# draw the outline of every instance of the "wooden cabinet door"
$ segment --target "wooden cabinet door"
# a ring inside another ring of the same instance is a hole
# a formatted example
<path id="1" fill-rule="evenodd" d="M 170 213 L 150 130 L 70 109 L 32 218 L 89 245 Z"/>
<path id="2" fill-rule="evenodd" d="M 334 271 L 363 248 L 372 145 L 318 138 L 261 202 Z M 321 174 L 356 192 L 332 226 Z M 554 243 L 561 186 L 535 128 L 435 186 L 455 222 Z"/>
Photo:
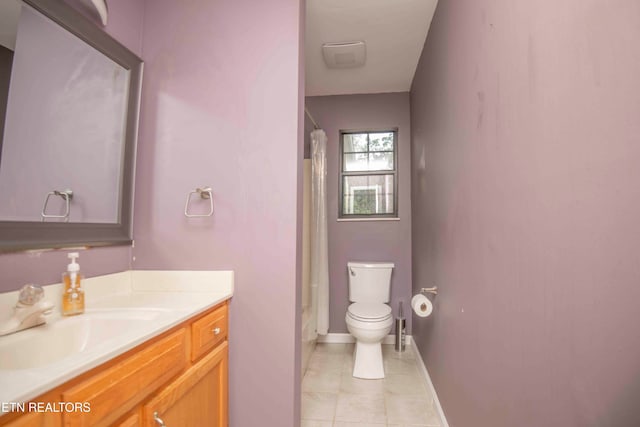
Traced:
<path id="1" fill-rule="evenodd" d="M 171 427 L 186 426 L 219 427 L 227 427 L 228 395 L 228 342 L 224 341 L 219 346 L 152 398 L 143 408 L 143 427 L 158 427 L 162 426 Z"/>
<path id="2" fill-rule="evenodd" d="M 140 418 L 139 411 L 137 411 L 132 414 L 116 425 L 115 427 L 139 427 L 140 425 Z"/>
<path id="3" fill-rule="evenodd" d="M 6 425 L 6 427 L 57 427 L 61 425 L 61 416 L 57 413 L 32 412 L 21 416 L 6 424 L 0 422 L 0 425 Z"/>

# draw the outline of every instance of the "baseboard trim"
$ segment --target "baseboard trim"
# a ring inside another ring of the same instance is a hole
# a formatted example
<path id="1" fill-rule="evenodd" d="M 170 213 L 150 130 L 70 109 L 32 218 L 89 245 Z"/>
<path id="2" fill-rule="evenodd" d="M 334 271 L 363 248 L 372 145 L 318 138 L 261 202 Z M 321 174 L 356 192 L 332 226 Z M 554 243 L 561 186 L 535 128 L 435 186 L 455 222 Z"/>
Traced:
<path id="1" fill-rule="evenodd" d="M 449 427 L 448 423 L 445 416 L 444 412 L 439 400 L 435 389 L 427 369 L 416 345 L 415 341 L 412 336 L 411 338 L 407 340 L 411 342 L 410 348 L 411 347 L 415 357 L 420 370 L 422 373 L 427 386 L 428 390 L 432 393 L 434 401 L 434 405 L 440 421 L 442 427 Z"/>
<path id="2" fill-rule="evenodd" d="M 355 339 L 351 334 L 347 333 L 330 333 L 326 335 L 318 335 L 317 339 L 317 343 L 329 343 L 333 344 L 342 343 L 355 343 Z M 382 344 L 389 345 L 395 345 L 395 334 L 391 334 L 386 336 L 382 342 Z M 410 346 L 413 340 L 411 335 L 406 335 L 405 344 Z"/>
<path id="3" fill-rule="evenodd" d="M 354 343 L 355 341 L 353 337 L 347 333 L 330 333 L 326 335 L 318 335 L 317 339 L 317 343 L 329 343 L 333 344 L 342 343 Z"/>

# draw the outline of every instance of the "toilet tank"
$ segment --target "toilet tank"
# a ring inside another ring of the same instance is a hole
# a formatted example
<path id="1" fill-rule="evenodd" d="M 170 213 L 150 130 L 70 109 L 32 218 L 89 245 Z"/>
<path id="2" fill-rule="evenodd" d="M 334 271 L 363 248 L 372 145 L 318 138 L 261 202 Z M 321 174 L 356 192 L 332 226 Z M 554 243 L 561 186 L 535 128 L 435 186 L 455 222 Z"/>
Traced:
<path id="1" fill-rule="evenodd" d="M 388 303 L 390 300 L 390 280 L 394 264 L 387 262 L 383 263 L 377 262 L 349 262 L 347 266 L 348 267 L 349 287 L 349 299 L 351 302 L 372 303 Z"/>

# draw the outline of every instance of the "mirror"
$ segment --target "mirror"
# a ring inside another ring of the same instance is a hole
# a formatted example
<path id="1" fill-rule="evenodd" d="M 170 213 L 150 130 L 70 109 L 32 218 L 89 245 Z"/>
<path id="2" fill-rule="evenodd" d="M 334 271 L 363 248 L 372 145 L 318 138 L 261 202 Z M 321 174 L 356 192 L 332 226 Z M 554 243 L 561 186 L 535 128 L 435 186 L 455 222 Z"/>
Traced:
<path id="1" fill-rule="evenodd" d="M 0 108 L 0 252 L 28 249 L 127 244 L 131 242 L 132 189 L 142 68 L 142 61 L 131 52 L 66 4 L 55 0 L 8 0 L 2 2 L 0 15 Z"/>

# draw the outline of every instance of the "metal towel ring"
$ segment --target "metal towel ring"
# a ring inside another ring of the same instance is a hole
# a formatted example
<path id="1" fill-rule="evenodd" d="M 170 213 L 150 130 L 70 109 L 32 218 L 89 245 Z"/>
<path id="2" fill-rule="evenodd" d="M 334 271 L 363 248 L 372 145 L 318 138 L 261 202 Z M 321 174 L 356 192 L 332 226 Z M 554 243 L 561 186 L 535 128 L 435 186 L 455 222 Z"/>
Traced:
<path id="1" fill-rule="evenodd" d="M 65 223 L 69 221 L 70 209 L 70 202 L 73 197 L 73 192 L 70 188 L 62 191 L 56 190 L 50 192 L 46 195 L 41 213 L 41 221 L 44 222 L 46 218 L 55 218 L 64 219 Z M 62 197 L 65 202 L 66 207 L 64 215 L 57 215 L 47 214 L 46 211 L 49 200 L 51 196 L 58 196 Z"/>
<path id="2" fill-rule="evenodd" d="M 187 196 L 185 204 L 184 211 L 185 216 L 189 218 L 202 217 L 209 217 L 213 215 L 213 211 L 214 209 L 213 204 L 212 191 L 211 187 L 204 187 L 200 188 L 197 188 L 191 191 Z M 191 196 L 194 194 L 199 194 L 201 199 L 209 200 L 209 206 L 210 204 L 209 212 L 205 214 L 193 214 L 189 213 L 189 207 L 191 200 Z"/>

